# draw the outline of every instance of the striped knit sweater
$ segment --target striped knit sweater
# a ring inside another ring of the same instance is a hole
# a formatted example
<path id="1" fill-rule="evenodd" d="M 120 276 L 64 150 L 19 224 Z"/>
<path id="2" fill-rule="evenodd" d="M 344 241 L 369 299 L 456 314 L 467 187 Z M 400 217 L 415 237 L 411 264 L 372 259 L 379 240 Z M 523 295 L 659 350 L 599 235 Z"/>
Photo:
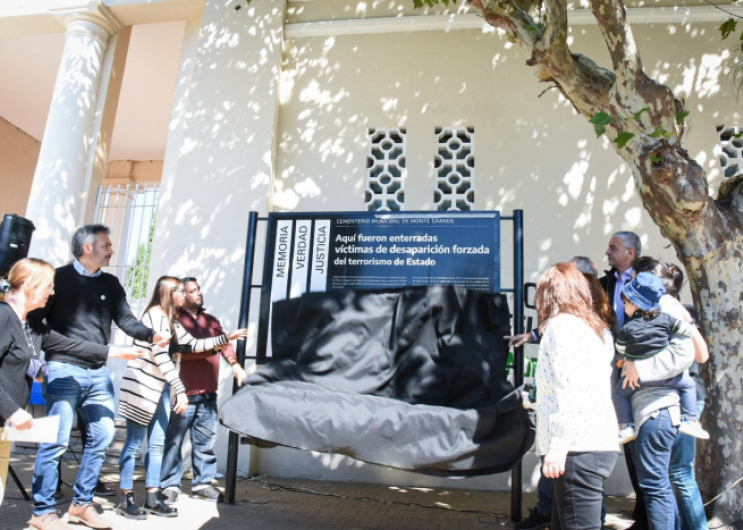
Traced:
<path id="1" fill-rule="evenodd" d="M 124 417 L 144 426 L 148 426 L 157 408 L 166 382 L 170 384 L 174 395 L 185 393 L 185 388 L 178 375 L 177 368 L 171 360 L 167 350 L 145 342 L 135 341 L 136 345 L 149 350 L 149 355 L 137 360 L 130 361 L 123 376 L 119 402 L 119 414 Z M 201 352 L 211 350 L 227 342 L 227 337 L 223 335 L 201 339 L 196 339 L 189 334 L 175 321 L 175 331 L 178 344 L 190 346 L 193 352 Z M 167 335 L 171 334 L 168 319 L 160 307 L 153 307 L 142 317 L 142 323 L 155 331 Z"/>

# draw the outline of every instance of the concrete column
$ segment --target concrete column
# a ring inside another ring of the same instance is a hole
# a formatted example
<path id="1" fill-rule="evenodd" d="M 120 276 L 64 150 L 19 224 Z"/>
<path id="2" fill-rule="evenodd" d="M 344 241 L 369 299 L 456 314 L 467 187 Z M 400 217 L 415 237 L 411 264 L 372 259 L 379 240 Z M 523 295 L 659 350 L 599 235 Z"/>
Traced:
<path id="1" fill-rule="evenodd" d="M 282 37 L 286 0 L 262 0 L 236 11 L 233 3 L 220 0 L 206 0 L 197 40 L 193 41 L 195 27 L 187 26 L 166 154 L 150 272 L 151 281 L 163 274 L 200 278 L 209 312 L 220 318 L 225 329 L 235 329 L 238 321 L 249 210 L 255 210 L 265 214 L 270 208 L 271 183 L 274 178 L 279 107 L 278 89 L 281 66 Z M 225 466 L 226 431 L 220 428 L 217 451 L 220 470 Z M 238 469 L 248 471 L 250 451 L 242 447 Z M 228 376 L 222 380 L 221 398 L 231 394 L 231 382 Z M 254 343 L 250 337 L 248 348 Z"/>
<path id="2" fill-rule="evenodd" d="M 111 37 L 104 60 L 93 125 L 92 129 L 93 133 L 91 146 L 88 150 L 88 157 L 83 185 L 82 202 L 78 212 L 77 227 L 93 219 L 95 211 L 97 192 L 107 175 L 109 166 L 109 155 L 113 130 L 118 108 L 132 30 L 132 26 L 126 26 Z"/>
<path id="3" fill-rule="evenodd" d="M 26 215 L 37 227 L 29 254 L 59 265 L 69 260 L 69 241 L 85 206 L 84 194 L 89 153 L 97 137 L 94 131 L 95 114 L 104 60 L 110 37 L 120 29 L 121 25 L 108 9 L 99 2 L 87 2 L 53 12 L 66 26 L 64 50 L 44 134 Z"/>

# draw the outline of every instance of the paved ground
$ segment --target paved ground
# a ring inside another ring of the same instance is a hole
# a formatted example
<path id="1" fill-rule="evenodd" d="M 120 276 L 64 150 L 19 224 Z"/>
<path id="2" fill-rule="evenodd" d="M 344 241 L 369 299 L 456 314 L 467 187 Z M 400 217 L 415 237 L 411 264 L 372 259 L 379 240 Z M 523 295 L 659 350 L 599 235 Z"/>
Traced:
<path id="1" fill-rule="evenodd" d="M 256 530 L 369 530 L 373 529 L 396 530 L 438 530 L 509 529 L 510 494 L 506 492 L 491 492 L 478 490 L 414 488 L 398 488 L 380 485 L 343 482 L 326 482 L 262 477 L 256 480 L 244 479 L 239 482 L 235 505 L 213 504 L 182 495 L 177 504 L 179 517 L 171 519 L 151 517 L 145 521 L 130 521 L 113 513 L 113 497 L 97 499 L 115 530 L 234 530 L 241 527 Z M 3 504 L 0 508 L 0 530 L 23 530 L 31 514 L 31 502 L 25 501 L 11 480 Z M 608 498 L 609 515 L 607 523 L 608 528 L 625 529 L 631 523 L 621 515 L 630 511 L 633 500 L 624 498 Z M 33 455 L 12 457 L 11 463 L 24 484 L 30 489 Z M 114 485 L 119 481 L 115 466 L 106 465 L 102 479 Z M 71 498 L 69 487 L 65 486 L 59 504 L 61 511 L 65 514 Z M 135 486 L 140 503 L 144 494 L 141 471 L 138 467 Z M 76 473 L 76 466 L 64 464 L 63 476 L 68 483 Z M 525 507 L 533 506 L 534 495 L 524 494 Z"/>

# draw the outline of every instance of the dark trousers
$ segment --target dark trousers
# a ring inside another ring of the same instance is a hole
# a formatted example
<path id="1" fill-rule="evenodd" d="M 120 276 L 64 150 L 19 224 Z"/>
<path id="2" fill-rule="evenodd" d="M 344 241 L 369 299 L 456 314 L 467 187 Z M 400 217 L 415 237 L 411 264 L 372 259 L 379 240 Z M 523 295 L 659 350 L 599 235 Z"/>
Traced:
<path id="1" fill-rule="evenodd" d="M 601 530 L 602 495 L 604 482 L 608 478 L 616 463 L 617 453 L 609 452 L 587 452 L 585 453 L 569 453 L 566 458 L 565 473 L 557 479 L 553 479 L 553 498 L 551 524 L 551 530 Z"/>
<path id="2" fill-rule="evenodd" d="M 551 516 L 553 499 L 553 490 L 552 479 L 547 478 L 542 474 L 540 468 L 540 478 L 537 487 L 537 504 L 535 508 L 538 513 L 544 516 Z M 602 498 L 601 521 L 602 527 L 606 518 L 606 504 L 605 481 L 602 493 Z M 644 504 L 643 506 L 643 513 L 644 511 Z"/>
<path id="3" fill-rule="evenodd" d="M 632 452 L 634 441 L 624 445 L 624 452 L 628 473 L 636 496 L 635 499 L 635 504 L 632 515 L 632 519 L 637 523 L 644 527 L 648 527 L 648 520 L 643 492 L 638 483 L 636 468 Z"/>

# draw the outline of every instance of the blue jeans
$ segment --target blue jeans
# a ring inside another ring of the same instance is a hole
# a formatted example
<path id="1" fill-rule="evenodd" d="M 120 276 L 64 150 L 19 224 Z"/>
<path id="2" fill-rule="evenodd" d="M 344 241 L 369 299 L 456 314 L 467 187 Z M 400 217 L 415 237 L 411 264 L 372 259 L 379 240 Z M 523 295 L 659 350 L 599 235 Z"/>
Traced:
<path id="1" fill-rule="evenodd" d="M 694 474 L 694 462 L 696 438 L 682 434 L 677 436 L 672 449 L 670 464 L 670 479 L 676 494 L 681 525 L 684 530 L 708 530 L 708 525 L 702 499 Z M 698 401 L 698 408 L 700 415 L 704 406 L 704 401 Z"/>
<path id="2" fill-rule="evenodd" d="M 108 368 L 88 369 L 66 363 L 48 362 L 49 372 L 43 384 L 46 416 L 60 415 L 60 427 L 57 443 L 41 444 L 36 457 L 33 480 L 34 515 L 42 515 L 56 510 L 56 502 L 53 496 L 58 486 L 60 458 L 67 450 L 76 410 L 81 414 L 86 426 L 86 442 L 74 487 L 73 503 L 79 506 L 92 502 L 94 492 L 105 457 L 105 453 L 114 436 L 114 392 Z"/>
<path id="3" fill-rule="evenodd" d="M 662 409 L 655 418 L 650 418 L 642 425 L 633 444 L 630 444 L 634 459 L 639 486 L 643 493 L 650 530 L 677 530 L 679 526 L 677 507 L 669 477 L 669 469 L 672 449 L 677 436 L 677 429 L 672 425 L 670 415 L 667 409 Z"/>
<path id="4" fill-rule="evenodd" d="M 186 412 L 182 414 L 171 414 L 166 436 L 165 448 L 160 479 L 160 485 L 162 489 L 170 488 L 177 489 L 180 493 L 180 487 L 183 469 L 181 454 L 181 449 L 187 430 L 191 428 L 192 457 L 194 476 L 192 487 L 192 492 L 210 485 L 216 475 L 217 467 L 217 459 L 214 450 L 218 422 L 216 393 L 189 396 L 189 403 Z"/>
<path id="5" fill-rule="evenodd" d="M 701 412 L 697 407 L 696 385 L 693 379 L 688 373 L 684 372 L 672 378 L 657 381 L 643 382 L 643 387 L 659 387 L 674 388 L 679 392 L 681 412 L 684 420 L 690 421 L 699 419 Z M 628 384 L 626 388 L 623 388 L 625 378 L 621 376 L 616 385 L 614 392 L 614 403 L 618 421 L 621 424 L 628 424 L 633 422 L 631 398 L 635 391 Z"/>
<path id="6" fill-rule="evenodd" d="M 137 455 L 145 438 L 148 438 L 148 447 L 145 457 L 145 486 L 149 489 L 159 487 L 161 467 L 166 432 L 170 414 L 170 387 L 166 384 L 154 415 L 147 427 L 128 419 L 126 420 L 127 432 L 127 438 L 119 458 L 120 478 L 120 490 L 133 490 L 133 477 Z"/>

